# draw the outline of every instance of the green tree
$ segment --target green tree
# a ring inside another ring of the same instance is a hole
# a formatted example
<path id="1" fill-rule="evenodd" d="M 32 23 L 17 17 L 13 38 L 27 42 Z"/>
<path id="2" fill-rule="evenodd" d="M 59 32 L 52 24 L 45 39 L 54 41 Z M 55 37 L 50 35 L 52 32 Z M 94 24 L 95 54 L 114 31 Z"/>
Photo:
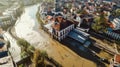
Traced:
<path id="1" fill-rule="evenodd" d="M 27 48 L 27 47 L 31 44 L 26 41 L 27 40 L 22 39 L 18 39 L 17 42 L 17 43 L 19 46 Z"/>
<path id="2" fill-rule="evenodd" d="M 120 16 L 120 9 L 117 9 L 116 12 L 116 16 Z"/>
<path id="3" fill-rule="evenodd" d="M 41 62 L 44 67 L 46 66 L 45 59 L 47 56 L 48 58 L 48 53 L 47 55 L 46 51 L 42 50 L 41 53 Z"/>
<path id="4" fill-rule="evenodd" d="M 22 39 L 18 39 L 17 44 L 18 42 L 18 44 L 21 48 L 22 51 L 21 56 L 23 58 L 27 56 L 28 56 L 32 57 L 35 50 L 35 48 L 34 47 L 30 45 L 31 44 L 26 41 L 27 40 Z"/>
<path id="5" fill-rule="evenodd" d="M 21 64 L 17 67 L 25 67 L 24 64 Z"/>
<path id="6" fill-rule="evenodd" d="M 71 9 L 72 8 L 72 4 L 70 3 L 69 2 L 68 9 Z"/>
<path id="7" fill-rule="evenodd" d="M 29 46 L 27 49 L 27 51 L 26 51 L 31 58 L 33 57 L 33 52 L 34 54 L 35 48 L 33 46 Z"/>
<path id="8" fill-rule="evenodd" d="M 120 16 L 120 9 L 115 9 L 117 10 L 113 10 L 111 13 L 111 16 L 112 14 L 115 18 L 116 17 Z"/>
<path id="9" fill-rule="evenodd" d="M 20 54 L 21 56 L 21 58 L 24 58 L 30 55 L 25 51 L 24 51 Z"/>
<path id="10" fill-rule="evenodd" d="M 42 50 L 41 52 L 39 49 L 35 49 L 34 47 L 30 45 L 31 44 L 26 41 L 27 40 L 22 39 L 18 39 L 18 41 L 17 42 L 22 49 L 21 57 L 24 58 L 28 57 L 29 55 L 33 64 L 33 67 L 46 67 L 45 58 L 49 56 L 47 54 L 46 51 Z"/>
<path id="11" fill-rule="evenodd" d="M 92 27 L 92 29 L 96 31 L 97 32 L 101 32 L 99 31 L 105 32 L 108 26 L 107 22 L 109 21 L 107 20 L 104 13 L 101 13 L 100 16 L 96 17 L 95 18 L 94 20 L 95 22 Z"/>
<path id="12" fill-rule="evenodd" d="M 48 56 L 46 52 L 45 51 L 41 51 L 37 49 L 36 49 L 34 53 L 32 61 L 33 63 L 33 67 L 46 67 L 45 58 L 46 57 Z"/>

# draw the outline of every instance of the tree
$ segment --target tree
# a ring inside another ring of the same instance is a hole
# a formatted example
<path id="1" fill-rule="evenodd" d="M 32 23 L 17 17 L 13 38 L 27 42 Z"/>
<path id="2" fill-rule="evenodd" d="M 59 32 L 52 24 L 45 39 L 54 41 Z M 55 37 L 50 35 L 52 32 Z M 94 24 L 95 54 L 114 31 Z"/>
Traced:
<path id="1" fill-rule="evenodd" d="M 33 52 L 34 54 L 35 48 L 34 47 L 30 45 L 27 49 L 27 51 L 26 51 L 31 58 L 33 57 Z"/>
<path id="2" fill-rule="evenodd" d="M 33 67 L 46 67 L 45 58 L 49 56 L 47 55 L 46 51 L 41 50 L 43 51 L 38 50 L 40 49 L 35 49 L 34 47 L 30 45 L 31 44 L 26 41 L 27 40 L 22 39 L 18 39 L 18 41 L 17 42 L 22 49 L 21 53 L 21 57 L 24 58 L 28 57 L 28 55 L 31 59 L 30 63 L 32 60 L 33 64 Z"/>
<path id="3" fill-rule="evenodd" d="M 120 16 L 120 9 L 117 9 L 116 12 L 116 16 Z"/>
<path id="4" fill-rule="evenodd" d="M 78 14 L 82 14 L 83 12 L 83 10 L 79 10 L 79 8 L 76 13 Z"/>
<path id="5" fill-rule="evenodd" d="M 24 64 L 21 64 L 17 67 L 25 67 Z"/>
<path id="6" fill-rule="evenodd" d="M 47 51 L 41 51 L 37 49 L 36 49 L 34 53 L 32 61 L 33 63 L 33 67 L 46 67 L 46 64 L 44 60 L 46 59 L 44 58 L 48 56 L 46 52 Z"/>
<path id="7" fill-rule="evenodd" d="M 18 39 L 17 44 L 18 42 L 18 44 L 21 48 L 22 51 L 21 56 L 23 58 L 27 56 L 28 56 L 32 57 L 35 50 L 35 48 L 34 47 L 30 45 L 31 44 L 26 41 L 27 40 L 22 39 Z"/>
<path id="8" fill-rule="evenodd" d="M 68 9 L 71 9 L 72 8 L 72 4 L 70 3 L 69 2 Z"/>
<path id="9" fill-rule="evenodd" d="M 41 53 L 41 60 L 42 58 L 41 63 L 45 66 L 46 66 L 45 62 L 45 58 L 48 57 L 48 53 L 47 55 L 46 51 L 42 50 Z"/>
<path id="10" fill-rule="evenodd" d="M 105 32 L 108 27 L 108 23 L 107 25 L 108 20 L 106 18 L 104 13 L 103 12 L 99 15 L 101 16 L 95 17 L 94 22 L 95 20 L 95 22 L 92 27 L 92 29 L 96 31 L 97 32 L 101 32 L 99 31 Z"/>
<path id="11" fill-rule="evenodd" d="M 38 67 L 38 63 L 39 65 L 38 60 L 40 60 L 40 51 L 39 50 L 35 50 L 32 62 L 33 62 L 33 67 Z"/>
<path id="12" fill-rule="evenodd" d="M 27 47 L 31 44 L 26 41 L 27 40 L 22 39 L 18 39 L 17 42 L 17 43 L 19 46 L 27 48 Z"/>
<path id="13" fill-rule="evenodd" d="M 21 58 L 24 58 L 30 55 L 25 51 L 24 51 L 20 54 L 21 56 Z"/>
<path id="14" fill-rule="evenodd" d="M 111 13 L 111 15 L 115 17 L 119 17 L 120 15 L 120 9 L 115 9 L 117 10 L 113 10 Z"/>

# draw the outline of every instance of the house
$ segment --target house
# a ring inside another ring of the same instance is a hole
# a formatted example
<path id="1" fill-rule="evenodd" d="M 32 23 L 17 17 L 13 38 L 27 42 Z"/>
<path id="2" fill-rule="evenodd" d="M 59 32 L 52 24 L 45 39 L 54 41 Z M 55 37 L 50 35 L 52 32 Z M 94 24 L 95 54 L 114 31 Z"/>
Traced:
<path id="1" fill-rule="evenodd" d="M 18 4 L 20 3 L 14 2 L 16 3 L 12 3 L 14 4 L 4 12 L 3 11 L 3 15 L 7 15 L 12 17 L 13 20 L 17 20 L 17 17 L 19 17 L 23 11 L 23 9 L 22 5 Z"/>
<path id="2" fill-rule="evenodd" d="M 3 25 L 9 25 L 13 23 L 15 23 L 13 22 L 17 20 L 17 16 L 18 18 L 21 14 L 23 10 L 24 9 L 20 7 L 22 6 L 20 5 L 16 2 L 14 3 L 13 4 L 10 8 L 7 8 L 3 13 L 2 11 L 2 15 L 0 17 L 0 25 L 3 26 L 1 25 L 5 26 Z"/>
<path id="3" fill-rule="evenodd" d="M 0 25 L 0 26 L 9 25 L 11 24 L 12 20 L 13 19 L 9 16 L 0 16 L 0 22 L 1 20 Z"/>
<path id="4" fill-rule="evenodd" d="M 108 31 L 106 33 L 108 37 L 109 37 L 116 40 L 120 40 L 120 34 L 114 32 Z"/>
<path id="5" fill-rule="evenodd" d="M 118 53 L 117 56 L 116 54 L 112 60 L 111 58 L 110 67 L 120 67 L 120 55 Z"/>
<path id="6" fill-rule="evenodd" d="M 119 5 L 120 4 L 120 0 L 111 0 L 114 2 Z"/>
<path id="7" fill-rule="evenodd" d="M 80 27 L 82 20 L 80 16 L 81 15 L 77 15 L 76 19 L 74 20 L 78 22 L 79 22 L 78 27 Z"/>
<path id="8" fill-rule="evenodd" d="M 6 67 L 11 66 L 9 67 L 14 67 L 11 56 L 9 56 L 6 43 L 5 43 L 2 41 L 0 41 L 0 67 Z"/>
<path id="9" fill-rule="evenodd" d="M 74 28 L 74 24 L 72 23 L 72 21 L 67 20 L 67 19 L 63 18 L 62 14 L 56 14 L 53 18 L 51 18 L 50 22 L 44 25 L 44 28 L 48 30 L 48 32 L 56 39 L 58 40 L 61 41 L 63 38 L 65 38 L 67 34 L 70 32 L 70 30 L 72 30 Z M 73 25 L 72 25 L 73 24 Z"/>
<path id="10" fill-rule="evenodd" d="M 120 19 L 118 18 L 114 18 L 116 19 L 113 19 L 112 23 L 114 26 L 113 30 L 114 29 L 115 30 L 119 30 L 120 28 Z"/>

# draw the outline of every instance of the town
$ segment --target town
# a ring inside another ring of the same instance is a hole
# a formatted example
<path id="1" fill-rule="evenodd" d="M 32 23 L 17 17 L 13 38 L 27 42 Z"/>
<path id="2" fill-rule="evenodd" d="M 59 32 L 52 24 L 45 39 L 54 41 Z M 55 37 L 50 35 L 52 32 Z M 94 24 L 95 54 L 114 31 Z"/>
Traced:
<path id="1" fill-rule="evenodd" d="M 120 4 L 119 6 L 120 2 L 119 0 L 20 0 L 22 1 L 16 0 L 1 0 L 0 5 L 0 37 L 0 67 L 120 67 Z"/>

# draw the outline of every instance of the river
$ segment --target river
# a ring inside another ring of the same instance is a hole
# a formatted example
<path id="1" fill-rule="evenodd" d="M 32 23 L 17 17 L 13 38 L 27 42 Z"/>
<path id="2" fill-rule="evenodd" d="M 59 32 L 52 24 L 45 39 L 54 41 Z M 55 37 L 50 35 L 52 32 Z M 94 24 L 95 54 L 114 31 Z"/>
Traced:
<path id="1" fill-rule="evenodd" d="M 31 5 L 33 6 L 29 6 L 25 7 L 25 11 L 24 12 L 21 16 L 17 21 L 15 25 L 15 32 L 18 37 L 23 38 L 26 40 L 33 46 L 37 49 L 44 50 L 46 50 L 49 56 L 53 58 L 58 62 L 61 64 L 62 64 L 63 67 L 96 67 L 96 64 L 93 62 L 88 60 L 81 57 L 71 50 L 62 44 L 58 42 L 51 38 L 50 37 L 48 34 L 41 29 L 40 28 L 40 24 L 39 26 L 38 22 L 36 18 L 36 15 L 38 8 L 39 5 Z M 10 41 L 11 45 L 14 45 L 12 44 L 17 42 L 10 39 L 13 39 L 9 36 L 11 35 L 6 35 L 6 36 Z M 14 47 L 17 50 L 15 51 L 19 51 L 17 54 L 21 53 L 20 52 L 20 49 L 18 47 L 16 48 L 15 46 L 18 46 L 15 44 Z"/>

